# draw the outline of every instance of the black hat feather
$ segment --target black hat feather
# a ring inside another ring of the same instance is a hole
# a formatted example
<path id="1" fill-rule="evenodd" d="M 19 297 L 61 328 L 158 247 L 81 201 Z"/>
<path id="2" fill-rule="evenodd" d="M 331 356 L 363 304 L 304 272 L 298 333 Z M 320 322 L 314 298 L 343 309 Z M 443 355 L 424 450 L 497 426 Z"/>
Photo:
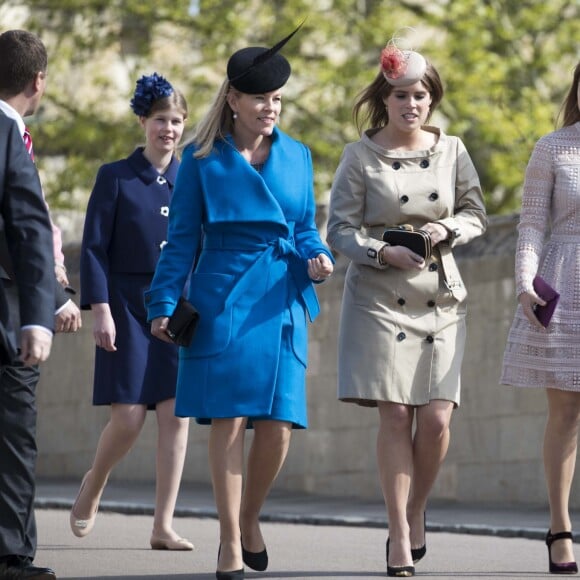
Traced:
<path id="1" fill-rule="evenodd" d="M 230 58 L 227 65 L 227 74 L 230 84 L 239 91 L 250 94 L 260 94 L 270 92 L 278 89 L 286 83 L 291 73 L 291 67 L 286 58 L 279 53 L 280 49 L 286 44 L 303 25 L 304 21 L 293 31 L 270 48 L 262 47 L 248 47 L 237 51 Z"/>

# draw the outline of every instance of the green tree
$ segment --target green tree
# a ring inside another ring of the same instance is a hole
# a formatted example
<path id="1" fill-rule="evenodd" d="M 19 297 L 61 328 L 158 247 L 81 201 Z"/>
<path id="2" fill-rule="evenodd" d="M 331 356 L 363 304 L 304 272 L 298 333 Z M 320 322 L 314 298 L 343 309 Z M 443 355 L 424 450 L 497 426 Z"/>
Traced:
<path id="1" fill-rule="evenodd" d="M 0 30 L 13 26 L 12 11 L 16 6 L 30 9 L 21 26 L 39 33 L 50 51 L 49 83 L 42 110 L 35 120 L 35 138 L 51 206 L 84 206 L 99 164 L 128 155 L 143 134 L 128 106 L 136 78 L 156 69 L 186 94 L 190 107 L 190 127 L 203 114 L 224 76 L 227 58 L 235 49 L 251 44 L 271 45 L 307 17 L 300 33 L 283 49 L 295 71 L 285 93 L 281 127 L 308 144 L 313 152 L 317 196 L 322 197 L 328 192 L 344 143 L 358 138 L 350 116 L 355 97 L 377 74 L 380 49 L 398 30 L 408 26 L 415 28 L 416 49 L 421 51 L 440 69 L 447 93 L 436 120 L 449 133 L 462 137 L 480 173 L 490 213 L 517 209 L 524 170 L 535 140 L 555 127 L 555 116 L 571 78 L 571 70 L 578 58 L 577 40 L 580 36 L 580 9 L 577 0 L 431 0 L 275 0 L 268 3 L 258 0 L 6 0 L 0 9 Z"/>

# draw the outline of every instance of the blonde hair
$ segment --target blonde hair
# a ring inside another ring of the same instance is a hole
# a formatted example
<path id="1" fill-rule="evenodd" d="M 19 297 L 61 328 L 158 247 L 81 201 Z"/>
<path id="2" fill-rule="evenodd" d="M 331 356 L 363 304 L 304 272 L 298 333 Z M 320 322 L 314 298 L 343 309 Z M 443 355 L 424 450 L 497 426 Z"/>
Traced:
<path id="1" fill-rule="evenodd" d="M 159 112 L 165 111 L 174 108 L 183 115 L 184 119 L 186 119 L 188 115 L 188 109 L 187 102 L 183 94 L 177 89 L 173 88 L 173 91 L 171 95 L 157 99 L 153 102 L 146 116 L 148 118 Z"/>
<path id="2" fill-rule="evenodd" d="M 218 91 L 209 109 L 205 115 L 194 128 L 193 135 L 186 145 L 193 143 L 198 147 L 193 156 L 197 159 L 204 158 L 210 155 L 217 140 L 225 140 L 226 135 L 232 132 L 233 128 L 233 113 L 227 101 L 227 96 L 230 90 L 230 84 L 227 78 Z"/>
<path id="3" fill-rule="evenodd" d="M 576 66 L 574 72 L 573 81 L 563 105 L 562 109 L 560 113 L 563 115 L 562 126 L 563 127 L 571 126 L 580 120 L 580 105 L 578 93 L 578 89 L 580 82 L 580 61 Z"/>

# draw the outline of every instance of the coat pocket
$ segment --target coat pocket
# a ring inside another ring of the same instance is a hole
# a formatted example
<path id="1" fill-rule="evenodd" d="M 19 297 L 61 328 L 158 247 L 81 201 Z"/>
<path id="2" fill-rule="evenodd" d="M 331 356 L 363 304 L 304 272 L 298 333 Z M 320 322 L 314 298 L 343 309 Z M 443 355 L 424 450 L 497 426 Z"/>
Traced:
<path id="1" fill-rule="evenodd" d="M 210 357 L 222 353 L 227 347 L 231 340 L 232 324 L 232 304 L 224 308 L 227 297 L 235 279 L 234 275 L 211 273 L 193 273 L 190 282 L 189 300 L 199 312 L 199 322 L 194 336 L 190 346 L 181 350 L 182 358 Z"/>

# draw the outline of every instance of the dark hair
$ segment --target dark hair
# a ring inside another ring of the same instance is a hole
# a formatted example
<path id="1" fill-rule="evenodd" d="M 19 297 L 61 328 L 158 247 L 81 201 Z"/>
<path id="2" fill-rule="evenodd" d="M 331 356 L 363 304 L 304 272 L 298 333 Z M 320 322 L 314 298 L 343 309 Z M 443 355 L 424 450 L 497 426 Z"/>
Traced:
<path id="1" fill-rule="evenodd" d="M 371 84 L 358 95 L 353 108 L 353 119 L 360 134 L 366 125 L 372 128 L 380 128 L 388 124 L 389 118 L 384 101 L 393 91 L 405 87 L 394 87 L 387 82 L 382 72 L 379 72 Z M 427 62 L 427 69 L 421 81 L 431 96 L 432 101 L 430 107 L 429 118 L 444 96 L 443 84 L 437 71 L 434 66 Z"/>
<path id="2" fill-rule="evenodd" d="M 40 38 L 29 32 L 22 30 L 10 30 L 0 34 L 0 72 L 0 95 L 7 97 L 12 97 L 24 91 L 27 87 L 36 77 L 39 72 L 45 73 L 48 65 L 48 58 L 46 49 Z"/>
<path id="3" fill-rule="evenodd" d="M 146 117 L 152 117 L 155 113 L 167 110 L 173 107 L 181 111 L 185 119 L 188 115 L 188 109 L 186 100 L 183 94 L 178 90 L 173 87 L 173 93 L 169 96 L 160 98 L 154 101 L 153 102 L 149 111 Z"/>
<path id="4" fill-rule="evenodd" d="M 563 113 L 562 127 L 571 126 L 580 120 L 580 105 L 578 93 L 578 89 L 580 81 L 580 61 L 576 66 L 574 72 L 573 81 L 562 107 L 561 114 Z"/>

